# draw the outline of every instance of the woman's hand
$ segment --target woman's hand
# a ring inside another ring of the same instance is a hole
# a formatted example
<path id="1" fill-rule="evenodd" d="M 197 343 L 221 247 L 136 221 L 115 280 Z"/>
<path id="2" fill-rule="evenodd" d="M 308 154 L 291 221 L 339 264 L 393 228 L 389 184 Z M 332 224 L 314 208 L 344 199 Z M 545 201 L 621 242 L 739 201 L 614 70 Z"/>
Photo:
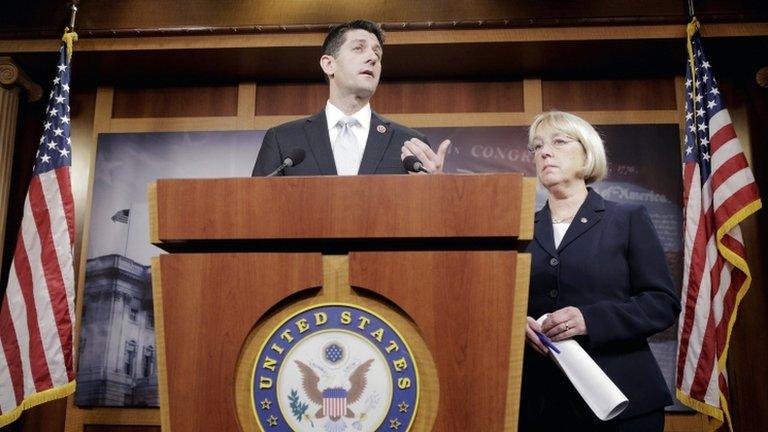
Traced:
<path id="1" fill-rule="evenodd" d="M 541 326 L 542 332 L 554 341 L 560 341 L 571 338 L 575 336 L 588 334 L 585 322 L 582 314 L 578 308 L 572 306 L 568 306 L 551 313 L 543 322 Z"/>
<path id="2" fill-rule="evenodd" d="M 535 331 L 542 331 L 538 323 L 532 317 L 528 316 L 527 318 L 526 335 L 526 341 L 532 348 L 538 352 L 543 355 L 547 355 L 549 352 L 548 348 L 541 342 Z"/>

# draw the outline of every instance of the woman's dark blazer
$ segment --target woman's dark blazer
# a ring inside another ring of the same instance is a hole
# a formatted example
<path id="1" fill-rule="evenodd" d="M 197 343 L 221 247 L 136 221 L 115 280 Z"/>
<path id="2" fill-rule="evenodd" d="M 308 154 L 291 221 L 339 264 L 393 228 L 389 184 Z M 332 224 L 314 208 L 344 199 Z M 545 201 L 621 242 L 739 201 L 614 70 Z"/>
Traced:
<path id="1" fill-rule="evenodd" d="M 532 259 L 528 314 L 535 318 L 568 306 L 578 307 L 585 319 L 588 335 L 575 338 L 629 399 L 629 405 L 619 418 L 630 417 L 657 409 L 672 403 L 668 388 L 645 339 L 671 326 L 678 317 L 680 306 L 666 263 L 662 247 L 646 209 L 641 205 L 621 204 L 606 200 L 590 188 L 587 198 L 575 216 L 559 247 L 555 249 L 550 211 L 546 204 L 535 216 L 534 240 L 528 246 Z M 527 347 L 524 365 L 522 408 L 535 410 L 547 393 L 554 390 L 551 386 L 562 382 L 562 372 L 552 365 L 552 361 Z"/>

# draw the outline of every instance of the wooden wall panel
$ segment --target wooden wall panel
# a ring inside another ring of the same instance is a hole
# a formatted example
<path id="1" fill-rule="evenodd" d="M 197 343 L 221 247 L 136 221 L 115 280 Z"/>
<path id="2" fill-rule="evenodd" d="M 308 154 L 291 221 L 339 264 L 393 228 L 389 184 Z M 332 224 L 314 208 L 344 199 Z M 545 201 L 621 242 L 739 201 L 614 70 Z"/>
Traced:
<path id="1" fill-rule="evenodd" d="M 46 97 L 38 101 L 32 103 L 21 100 L 18 109 L 17 128 L 11 173 L 11 178 L 7 202 L 0 202 L 0 205 L 7 205 L 5 239 L 0 239 L 4 244 L 2 251 L 2 268 L 0 272 L 0 296 L 4 295 L 10 266 L 17 239 L 17 235 L 21 222 L 26 194 L 32 174 L 32 170 L 35 160 L 37 147 L 45 117 Z"/>
<path id="2" fill-rule="evenodd" d="M 64 423 L 67 407 L 67 398 L 59 399 L 30 408 L 21 414 L 21 417 L 14 422 L 4 427 L 0 427 L 0 432 L 60 432 L 64 431 Z"/>
<path id="3" fill-rule="evenodd" d="M 624 111 L 641 110 L 676 110 L 676 102 L 674 80 L 669 79 L 629 80 L 593 80 L 571 81 L 542 81 L 543 110 L 556 109 L 567 111 L 597 111 L 620 110 Z"/>
<path id="4" fill-rule="evenodd" d="M 328 84 L 324 83 L 287 83 L 258 85 L 256 93 L 256 115 L 309 115 L 317 112 L 324 107 L 328 98 Z"/>
<path id="5" fill-rule="evenodd" d="M 132 88 L 116 88 L 114 93 L 113 118 L 150 118 L 235 116 L 237 112 L 238 89 L 236 85 L 231 86 L 199 87 Z"/>
<path id="6" fill-rule="evenodd" d="M 372 105 L 379 113 L 432 113 L 436 112 L 447 113 L 480 112 L 523 112 L 523 84 L 521 80 L 510 82 L 404 82 L 382 83 L 372 101 Z"/>
<path id="7" fill-rule="evenodd" d="M 82 432 L 161 432 L 161 426 L 143 426 L 133 425 L 129 426 L 121 425 L 85 425 Z"/>
<path id="8" fill-rule="evenodd" d="M 667 432 L 700 432 L 708 430 L 706 418 L 703 414 L 695 413 L 666 413 L 665 418 L 665 426 L 664 430 Z"/>
<path id="9" fill-rule="evenodd" d="M 371 102 L 373 109 L 382 114 L 422 113 L 523 112 L 523 81 L 501 82 L 427 82 L 382 82 Z M 256 115 L 307 115 L 315 113 L 324 107 L 328 98 L 328 85 L 324 83 L 282 83 L 258 85 L 256 100 Z"/>

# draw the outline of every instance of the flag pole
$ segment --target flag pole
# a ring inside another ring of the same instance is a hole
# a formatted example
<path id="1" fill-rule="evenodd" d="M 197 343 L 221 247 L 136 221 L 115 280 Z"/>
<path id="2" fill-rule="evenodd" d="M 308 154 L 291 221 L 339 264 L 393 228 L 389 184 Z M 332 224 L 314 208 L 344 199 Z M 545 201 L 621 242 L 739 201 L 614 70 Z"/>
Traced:
<path id="1" fill-rule="evenodd" d="M 75 25 L 77 12 L 78 10 L 77 5 L 78 1 L 73 1 L 70 5 L 71 12 L 69 28 L 72 31 L 76 30 L 75 29 Z"/>
<path id="2" fill-rule="evenodd" d="M 132 203 L 133 205 L 132 201 L 129 207 L 129 215 L 127 225 L 127 231 L 126 235 L 125 242 L 123 257 L 128 258 L 127 253 L 129 243 L 130 239 L 130 232 L 132 216 L 131 214 L 132 212 Z"/>
<path id="3" fill-rule="evenodd" d="M 697 77 L 695 63 L 695 54 L 693 51 L 693 44 L 692 40 L 696 32 L 699 32 L 699 25 L 698 21 L 694 15 L 691 15 L 691 20 L 686 27 L 688 60 L 688 67 L 690 67 L 692 84 L 691 89 L 692 96 L 691 103 L 691 108 L 692 112 L 696 112 L 697 108 L 696 98 L 697 96 L 697 87 L 696 83 Z M 693 130 L 695 137 L 698 137 L 698 129 Z M 692 11 L 692 0 L 688 0 L 691 9 Z"/>
<path id="4" fill-rule="evenodd" d="M 73 52 L 74 44 L 78 40 L 78 36 L 74 29 L 75 28 L 76 16 L 78 9 L 76 5 L 78 1 L 73 1 L 70 5 L 71 12 L 69 26 L 65 27 L 64 34 L 62 37 L 62 41 L 66 44 L 67 52 L 67 62 L 71 61 L 71 57 Z"/>

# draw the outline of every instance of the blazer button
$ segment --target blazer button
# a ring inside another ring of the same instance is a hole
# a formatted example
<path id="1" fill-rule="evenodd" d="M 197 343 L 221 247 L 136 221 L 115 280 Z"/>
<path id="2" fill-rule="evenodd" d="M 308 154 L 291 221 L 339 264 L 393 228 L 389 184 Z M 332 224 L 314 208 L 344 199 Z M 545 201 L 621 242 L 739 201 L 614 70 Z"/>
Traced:
<path id="1" fill-rule="evenodd" d="M 554 267 L 558 265 L 559 264 L 559 260 L 558 259 L 553 257 L 554 258 L 551 258 L 549 262 L 552 267 Z"/>
<path id="2" fill-rule="evenodd" d="M 559 292 L 557 289 L 553 289 L 549 291 L 549 296 L 552 298 L 556 298 L 558 296 Z"/>

